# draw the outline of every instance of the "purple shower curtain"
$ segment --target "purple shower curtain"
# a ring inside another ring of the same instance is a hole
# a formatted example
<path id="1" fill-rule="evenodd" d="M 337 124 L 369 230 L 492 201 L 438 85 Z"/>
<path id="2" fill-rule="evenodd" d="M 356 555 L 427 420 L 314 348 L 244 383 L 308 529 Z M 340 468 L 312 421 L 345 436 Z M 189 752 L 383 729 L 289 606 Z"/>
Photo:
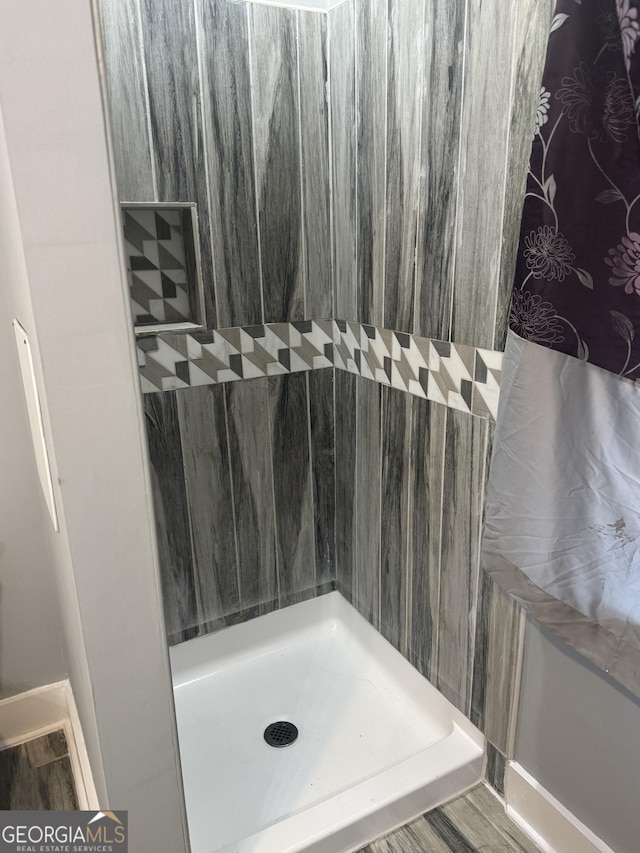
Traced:
<path id="1" fill-rule="evenodd" d="M 537 112 L 506 347 L 503 380 L 489 484 L 482 560 L 487 571 L 543 624 L 640 696 L 640 383 L 640 300 L 640 0 L 559 0 L 552 25 Z"/>

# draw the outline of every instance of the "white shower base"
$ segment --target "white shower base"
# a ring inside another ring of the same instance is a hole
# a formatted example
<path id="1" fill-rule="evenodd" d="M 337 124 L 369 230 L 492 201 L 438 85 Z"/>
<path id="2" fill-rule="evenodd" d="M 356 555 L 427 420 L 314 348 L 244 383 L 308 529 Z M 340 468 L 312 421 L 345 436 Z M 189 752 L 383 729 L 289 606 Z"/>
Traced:
<path id="1" fill-rule="evenodd" d="M 481 733 L 425 679 L 336 592 L 332 593 L 171 648 L 171 657 L 180 750 L 192 853 L 293 853 L 297 851 L 332 853 L 351 851 L 476 784 L 483 777 L 484 741 Z M 279 749 L 266 744 L 262 733 L 271 721 L 292 721 L 300 731 L 296 742 Z"/>

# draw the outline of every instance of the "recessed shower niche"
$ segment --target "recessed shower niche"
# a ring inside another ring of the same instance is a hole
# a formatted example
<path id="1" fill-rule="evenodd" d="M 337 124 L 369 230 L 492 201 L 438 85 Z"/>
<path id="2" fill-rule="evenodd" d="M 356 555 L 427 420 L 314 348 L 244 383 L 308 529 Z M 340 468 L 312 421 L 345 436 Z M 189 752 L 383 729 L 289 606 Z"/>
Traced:
<path id="1" fill-rule="evenodd" d="M 197 214 L 196 205 L 191 203 L 153 204 L 125 202 L 121 206 L 124 240 L 133 319 L 137 334 L 148 334 L 163 331 L 196 330 L 203 327 L 203 301 Z"/>

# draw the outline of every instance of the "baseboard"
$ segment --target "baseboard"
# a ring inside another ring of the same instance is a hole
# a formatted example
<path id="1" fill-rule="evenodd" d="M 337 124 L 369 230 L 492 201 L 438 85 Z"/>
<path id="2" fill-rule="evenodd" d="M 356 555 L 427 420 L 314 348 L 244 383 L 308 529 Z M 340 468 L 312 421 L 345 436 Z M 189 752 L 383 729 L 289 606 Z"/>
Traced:
<path id="1" fill-rule="evenodd" d="M 0 749 L 11 747 L 61 728 L 65 731 L 78 800 L 79 808 L 93 810 L 99 808 L 98 800 L 80 721 L 69 681 L 65 680 L 37 688 L 0 700 Z"/>
<path id="2" fill-rule="evenodd" d="M 543 787 L 518 763 L 513 761 L 508 763 L 505 776 L 505 795 L 507 816 L 545 853 L 614 853 L 614 851 L 599 838 Z"/>

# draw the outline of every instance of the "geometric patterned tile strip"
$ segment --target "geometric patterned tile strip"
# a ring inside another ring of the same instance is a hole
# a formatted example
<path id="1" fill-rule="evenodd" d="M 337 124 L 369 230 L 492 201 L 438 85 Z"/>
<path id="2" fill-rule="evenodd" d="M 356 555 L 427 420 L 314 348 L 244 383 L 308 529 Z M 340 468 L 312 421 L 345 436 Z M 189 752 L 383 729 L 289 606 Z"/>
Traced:
<path id="1" fill-rule="evenodd" d="M 350 372 L 360 376 L 480 417 L 496 419 L 503 353 L 418 336 L 369 325 L 338 320 L 308 320 L 289 323 L 277 323 L 180 334 L 165 334 L 137 339 L 138 359 L 143 393 L 147 393 L 332 367 Z"/>

